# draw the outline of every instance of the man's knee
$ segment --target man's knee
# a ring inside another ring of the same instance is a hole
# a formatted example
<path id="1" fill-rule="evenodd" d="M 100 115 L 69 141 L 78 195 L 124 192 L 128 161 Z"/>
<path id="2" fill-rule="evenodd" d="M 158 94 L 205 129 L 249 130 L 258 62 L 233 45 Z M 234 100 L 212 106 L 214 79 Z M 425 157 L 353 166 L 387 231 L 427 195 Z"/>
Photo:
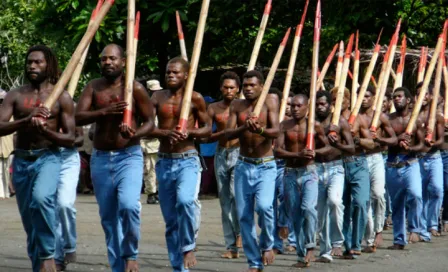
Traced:
<path id="1" fill-rule="evenodd" d="M 330 210 L 333 209 L 340 207 L 342 207 L 343 203 L 342 196 L 329 196 L 327 202 L 327 204 Z"/>
<path id="2" fill-rule="evenodd" d="M 264 201 L 260 201 L 257 203 L 256 210 L 258 214 L 262 214 L 266 213 L 273 212 L 273 202 Z"/>

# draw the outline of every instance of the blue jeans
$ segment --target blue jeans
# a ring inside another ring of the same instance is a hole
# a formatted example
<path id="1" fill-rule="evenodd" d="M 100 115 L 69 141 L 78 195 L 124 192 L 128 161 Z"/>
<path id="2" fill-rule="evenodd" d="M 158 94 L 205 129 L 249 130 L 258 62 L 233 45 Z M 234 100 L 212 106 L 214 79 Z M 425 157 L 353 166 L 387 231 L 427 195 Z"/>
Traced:
<path id="1" fill-rule="evenodd" d="M 386 176 L 385 189 L 385 196 L 384 196 L 386 201 L 386 205 L 385 218 L 386 218 L 392 215 L 392 209 L 390 196 L 387 184 L 387 178 Z M 388 155 L 383 153 L 383 161 L 385 165 L 385 170 L 386 168 L 387 156 Z"/>
<path id="2" fill-rule="evenodd" d="M 159 182 L 159 195 L 161 211 L 165 221 L 166 227 L 165 235 L 170 262 L 175 272 L 187 271 L 183 265 L 183 254 L 187 252 L 192 251 L 195 247 L 195 233 L 197 226 L 197 215 L 198 209 L 195 203 L 201 167 L 198 155 L 196 150 L 191 150 L 183 153 L 169 154 L 159 154 L 159 159 L 156 165 L 156 175 Z M 174 158 L 168 156 L 178 156 Z"/>
<path id="3" fill-rule="evenodd" d="M 288 217 L 292 220 L 296 236 L 298 261 L 303 262 L 308 249 L 316 247 L 316 241 L 315 234 L 317 226 L 317 210 L 316 210 L 318 194 L 318 178 L 315 164 L 310 166 L 298 168 L 286 168 L 285 171 L 284 183 L 285 195 L 285 203 Z"/>
<path id="4" fill-rule="evenodd" d="M 64 261 L 65 254 L 76 252 L 76 243 L 77 239 L 76 228 L 76 214 L 75 203 L 80 170 L 80 159 L 79 154 L 76 148 L 60 148 L 60 151 L 62 164 L 60 172 L 60 180 L 57 191 L 57 209 L 58 207 L 57 220 L 58 220 L 56 246 L 55 259 L 57 263 L 62 264 Z"/>
<path id="5" fill-rule="evenodd" d="M 143 173 L 143 156 L 140 146 L 136 146 L 110 151 L 101 151 L 94 148 L 91 159 L 91 173 L 95 194 L 99 207 L 99 213 L 101 218 L 101 222 L 105 235 L 109 261 L 112 271 L 117 272 L 121 272 L 125 270 L 125 260 L 136 260 L 138 253 L 138 244 L 140 237 L 140 214 L 141 210 L 140 195 L 142 185 Z"/>
<path id="6" fill-rule="evenodd" d="M 28 255 L 32 262 L 33 272 L 38 272 L 40 269 L 41 260 L 52 259 L 55 253 L 55 243 L 56 235 L 54 229 L 56 225 L 56 196 L 61 164 L 60 154 L 58 150 L 42 149 L 32 151 L 16 149 L 13 164 L 13 170 L 14 174 L 12 180 L 16 193 L 17 202 L 23 225 L 27 235 L 27 249 Z"/>
<path id="7" fill-rule="evenodd" d="M 394 244 L 401 245 L 407 245 L 406 232 L 406 206 L 408 206 L 408 218 L 409 232 L 420 233 L 419 221 L 422 211 L 422 185 L 420 169 L 418 161 L 416 159 L 409 156 L 400 154 L 392 157 L 389 153 L 388 163 L 386 170 L 386 174 L 388 182 L 388 186 L 392 203 L 392 216 L 393 224 Z M 392 167 L 392 163 L 400 162 L 404 162 L 407 161 L 406 165 L 401 167 Z"/>
<path id="8" fill-rule="evenodd" d="M 274 226 L 273 203 L 274 197 L 276 172 L 276 164 L 272 157 L 264 157 L 266 158 L 253 159 L 257 161 L 262 160 L 272 160 L 267 162 L 260 162 L 256 164 L 245 162 L 239 159 L 235 167 L 235 193 L 238 215 L 242 237 L 244 250 L 250 268 L 263 269 L 261 251 L 267 251 L 272 250 L 274 240 L 273 236 Z M 260 241 L 258 246 L 254 218 L 254 211 L 256 211 L 259 217 L 259 227 L 261 228 Z"/>
<path id="9" fill-rule="evenodd" d="M 421 231 L 420 236 L 426 241 L 431 241 L 431 235 L 429 231 L 434 230 L 438 231 L 438 222 L 442 205 L 444 192 L 443 189 L 443 165 L 441 156 L 439 151 L 426 155 L 419 160 L 422 179 L 422 190 L 423 210 L 422 215 L 420 218 L 420 223 Z"/>
<path id="10" fill-rule="evenodd" d="M 346 250 L 354 250 L 358 251 L 361 250 L 361 243 L 364 235 L 367 222 L 367 206 L 370 196 L 370 187 L 368 167 L 366 157 L 363 155 L 344 157 L 345 179 L 345 186 L 343 198 L 343 203 L 345 207 L 344 212 L 343 232 L 345 241 L 344 242 Z"/>
<path id="11" fill-rule="evenodd" d="M 440 150 L 443 164 L 443 171 L 444 189 L 445 193 L 444 191 L 443 209 L 442 220 L 444 224 L 448 223 L 448 150 Z"/>
<path id="12" fill-rule="evenodd" d="M 238 221 L 237 210 L 235 200 L 234 174 L 235 166 L 239 153 L 239 147 L 233 148 L 225 148 L 217 146 L 214 163 L 215 165 L 215 173 L 217 181 L 219 198 L 221 209 L 221 216 L 225 243 L 227 250 L 234 252 L 238 252 L 238 249 L 236 245 L 237 236 L 240 236 L 240 229 Z"/>
<path id="13" fill-rule="evenodd" d="M 344 207 L 342 199 L 344 190 L 344 169 L 342 160 L 338 160 L 334 161 L 316 164 L 319 181 L 318 205 L 318 233 L 320 237 L 320 256 L 327 259 L 332 260 L 331 251 L 333 247 L 341 247 L 344 241 L 343 231 Z"/>

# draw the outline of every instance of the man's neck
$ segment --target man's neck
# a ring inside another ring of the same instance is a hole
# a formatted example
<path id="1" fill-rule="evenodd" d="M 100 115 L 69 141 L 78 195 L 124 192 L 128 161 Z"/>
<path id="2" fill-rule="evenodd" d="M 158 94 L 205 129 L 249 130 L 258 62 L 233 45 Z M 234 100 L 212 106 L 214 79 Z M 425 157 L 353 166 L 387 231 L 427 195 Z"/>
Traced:
<path id="1" fill-rule="evenodd" d="M 107 78 L 105 77 L 106 80 L 111 87 L 116 87 L 122 85 L 123 76 L 122 74 L 114 78 Z"/>
<path id="2" fill-rule="evenodd" d="M 35 82 L 31 82 L 31 86 L 33 87 L 33 91 L 37 91 L 38 93 L 42 91 L 47 90 L 53 85 L 47 81 L 47 79 L 39 83 Z"/>
<path id="3" fill-rule="evenodd" d="M 232 98 L 232 100 L 224 99 L 221 101 L 224 106 L 229 107 L 231 103 L 233 100 Z"/>
<path id="4" fill-rule="evenodd" d="M 171 94 L 176 96 L 183 95 L 185 89 L 184 86 L 181 86 L 181 87 L 174 89 L 169 89 L 169 90 Z"/>
<path id="5" fill-rule="evenodd" d="M 407 106 L 406 108 L 400 111 L 398 110 L 396 110 L 396 115 L 402 117 L 407 117 L 405 116 L 409 115 L 409 110 Z"/>

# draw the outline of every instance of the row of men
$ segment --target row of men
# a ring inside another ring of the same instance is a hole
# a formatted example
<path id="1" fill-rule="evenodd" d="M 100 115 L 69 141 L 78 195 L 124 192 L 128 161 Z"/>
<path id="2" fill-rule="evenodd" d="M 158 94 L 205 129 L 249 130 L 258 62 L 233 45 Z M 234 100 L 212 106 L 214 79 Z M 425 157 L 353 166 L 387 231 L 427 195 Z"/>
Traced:
<path id="1" fill-rule="evenodd" d="M 223 224 L 228 258 L 238 257 L 237 235 L 241 234 L 243 247 L 249 264 L 249 271 L 260 271 L 274 260 L 274 236 L 287 237 L 290 227 L 295 233 L 299 267 L 308 266 L 314 258 L 315 234 L 318 225 L 322 259 L 331 260 L 333 254 L 353 258 L 360 253 L 362 238 L 366 237 L 369 252 L 381 243 L 385 212 L 384 187 L 386 174 L 382 153 L 388 147 L 387 171 L 389 192 L 392 200 L 394 231 L 394 249 L 403 249 L 406 243 L 406 211 L 412 241 L 431 238 L 429 231 L 436 229 L 441 200 L 434 193 L 441 180 L 432 172 L 443 169 L 432 162 L 439 159 L 443 141 L 443 122 L 438 119 L 437 139 L 434 143 L 424 142 L 424 127 L 431 95 L 427 96 L 419 123 L 411 137 L 403 133 L 410 116 L 409 106 L 412 98 L 406 87 L 395 90 L 393 96 L 396 112 L 390 115 L 382 114 L 376 134 L 369 131 L 375 89 L 369 89 L 364 99 L 360 115 L 351 128 L 346 121 L 350 113 L 346 97 L 339 126 L 330 126 L 332 97 L 329 92 L 318 92 L 316 104 L 315 150 L 306 149 L 308 98 L 302 94 L 291 97 L 290 117 L 278 124 L 279 99 L 267 98 L 259 117 L 253 118 L 252 111 L 262 91 L 264 81 L 262 73 L 250 71 L 244 75 L 241 88 L 246 100 L 234 99 L 240 88 L 240 79 L 233 73 L 225 73 L 220 80 L 223 100 L 207 107 L 200 93 L 193 93 L 187 133 L 177 131 L 182 100 L 190 65 L 180 57 L 168 61 L 165 78 L 167 90 L 156 91 L 151 98 L 141 84 L 134 82 L 132 126 L 122 123 L 123 112 L 127 105 L 123 100 L 125 56 L 122 47 L 113 44 L 105 47 L 101 54 L 102 77 L 89 82 L 85 87 L 76 107 L 67 93 L 63 93 L 51 110 L 41 105 L 50 94 L 58 78 L 58 69 L 55 54 L 45 46 L 31 47 L 26 56 L 26 75 L 30 83 L 8 93 L 0 110 L 0 136 L 18 131 L 13 181 L 16 190 L 19 209 L 28 239 L 28 252 L 33 264 L 33 271 L 55 271 L 55 244 L 60 239 L 53 228 L 57 222 L 55 201 L 60 178 L 53 174 L 61 171 L 61 147 L 74 147 L 75 127 L 96 123 L 91 161 L 91 172 L 112 271 L 138 272 L 138 243 L 140 236 L 140 192 L 142 180 L 143 159 L 139 142 L 142 137 L 159 137 L 160 145 L 156 167 L 161 210 L 166 224 L 166 239 L 170 261 L 174 271 L 185 271 L 197 264 L 194 253 L 198 220 L 197 190 L 201 168 L 194 141 L 219 141 L 216 163 L 223 214 Z M 257 243 L 254 218 L 255 211 L 259 214 L 260 244 Z M 212 121 L 216 121 L 218 132 L 211 134 Z M 277 196 L 283 194 L 285 199 L 277 207 Z M 420 179 L 420 171 L 429 179 Z M 156 114 L 159 125 L 153 125 Z M 416 153 L 424 167 L 420 168 Z M 342 243 L 346 250 L 342 253 Z"/>

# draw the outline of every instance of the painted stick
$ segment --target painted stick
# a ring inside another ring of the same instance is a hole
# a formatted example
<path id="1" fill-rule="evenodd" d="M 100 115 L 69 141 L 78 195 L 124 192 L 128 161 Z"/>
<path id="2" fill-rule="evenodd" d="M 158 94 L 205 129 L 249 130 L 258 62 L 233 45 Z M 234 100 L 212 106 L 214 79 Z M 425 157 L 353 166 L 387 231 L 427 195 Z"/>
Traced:
<path id="1" fill-rule="evenodd" d="M 376 87 L 375 93 L 378 94 L 375 96 L 375 100 L 373 106 L 373 110 L 375 110 L 378 102 L 378 95 L 380 91 L 385 74 L 386 69 L 387 67 L 387 63 L 389 58 L 390 52 L 390 46 L 389 46 L 384 57 L 380 73 Z"/>
<path id="2" fill-rule="evenodd" d="M 327 58 L 320 74 L 318 77 L 317 84 L 318 88 L 324 88 L 324 86 L 323 81 L 330 65 L 338 47 L 339 46 L 337 42 L 330 53 Z"/>
<path id="3" fill-rule="evenodd" d="M 140 18 L 140 12 L 139 10 L 136 14 L 136 21 L 134 29 L 134 53 L 135 51 L 134 66 L 135 66 L 136 59 L 137 55 L 138 42 L 139 38 L 139 34 Z"/>
<path id="4" fill-rule="evenodd" d="M 62 93 L 67 84 L 71 77 L 82 56 L 82 55 L 93 38 L 102 21 L 112 6 L 115 0 L 106 0 L 97 14 L 91 25 L 87 30 L 77 47 L 65 69 L 57 83 L 54 87 L 52 92 L 47 99 L 44 104 L 45 108 L 51 109 Z"/>
<path id="5" fill-rule="evenodd" d="M 447 66 L 446 59 L 444 56 L 443 61 L 444 61 L 443 66 L 443 72 L 445 91 L 444 111 L 444 114 L 445 124 L 448 124 L 448 98 L 447 100 L 448 94 L 448 71 Z"/>
<path id="6" fill-rule="evenodd" d="M 349 76 L 351 80 L 353 80 L 354 76 L 350 70 L 348 70 L 348 76 Z M 359 82 L 357 85 L 357 88 L 360 87 Z"/>
<path id="7" fill-rule="evenodd" d="M 346 82 L 349 67 L 350 63 L 350 59 L 352 51 L 354 37 L 354 33 L 350 37 L 348 45 L 346 49 L 345 57 L 344 59 L 344 63 L 342 69 L 340 82 L 338 86 L 338 90 L 336 99 L 335 106 L 331 122 L 332 125 L 338 126 L 341 112 L 342 104 L 344 97 L 344 93 Z M 329 132 L 332 133 L 336 133 L 334 132 Z"/>
<path id="8" fill-rule="evenodd" d="M 359 52 L 358 48 L 359 36 L 359 32 L 358 29 L 356 33 L 355 52 L 355 59 L 353 65 L 353 76 L 352 80 L 351 97 L 351 109 L 353 109 L 356 103 L 357 95 L 357 91 L 359 87 L 358 79 L 359 75 L 360 50 Z"/>
<path id="9" fill-rule="evenodd" d="M 259 98 L 258 99 L 253 111 L 253 116 L 257 118 L 259 118 L 258 117 L 265 102 L 268 93 L 274 78 L 279 63 L 281 59 L 282 55 L 290 34 L 291 28 L 288 28 L 288 29 L 278 49 L 272 64 L 268 75 L 264 84 L 262 92 Z"/>
<path id="10" fill-rule="evenodd" d="M 373 117 L 370 129 L 372 131 L 376 131 L 379 123 L 379 119 L 382 112 L 381 112 L 383 101 L 386 91 L 388 84 L 389 78 L 392 70 L 392 66 L 395 59 L 395 53 L 397 46 L 401 24 L 401 17 L 397 24 L 395 32 L 392 38 L 389 46 L 390 52 L 383 81 L 382 80 L 380 91 L 379 93 L 376 93 L 377 99 L 376 109 Z"/>
<path id="11" fill-rule="evenodd" d="M 397 76 L 395 72 L 392 70 L 391 69 L 390 74 L 394 80 L 394 81 L 397 80 Z"/>
<path id="12" fill-rule="evenodd" d="M 187 62 L 188 60 L 188 55 L 187 57 L 186 47 L 182 25 L 179 13 L 180 12 L 176 11 L 176 17 L 178 36 L 180 46 L 181 54 L 182 58 L 184 58 Z"/>
<path id="13" fill-rule="evenodd" d="M 135 0 L 129 0 L 128 3 L 127 26 L 126 55 L 126 66 L 125 83 L 124 100 L 127 104 L 127 105 L 123 113 L 123 123 L 129 126 L 131 125 L 133 105 L 133 89 L 135 73 L 135 65 L 134 61 L 136 52 L 134 51 L 135 43 L 134 39 L 135 35 Z"/>
<path id="14" fill-rule="evenodd" d="M 415 125 L 417 119 L 421 109 L 422 103 L 427 91 L 437 62 L 439 58 L 437 57 L 441 50 L 442 46 L 444 40 L 442 35 L 440 35 L 432 58 L 428 68 L 428 70 L 425 74 L 425 79 L 424 77 L 423 85 L 418 96 L 417 100 L 414 105 L 413 111 L 405 132 L 406 134 L 411 135 Z"/>
<path id="15" fill-rule="evenodd" d="M 312 62 L 311 82 L 310 89 L 310 99 L 308 115 L 307 137 L 306 144 L 306 148 L 310 150 L 314 150 L 315 148 L 314 130 L 315 124 L 315 109 L 317 88 L 317 76 L 319 53 L 320 38 L 321 24 L 321 4 L 320 0 L 318 0 L 316 11 L 314 27 L 313 49 Z"/>
<path id="16" fill-rule="evenodd" d="M 334 86 L 337 87 L 339 86 L 341 75 L 342 68 L 343 64 L 344 56 L 344 43 L 345 42 L 341 41 L 339 47 L 338 59 L 336 69 L 335 79 Z"/>
<path id="17" fill-rule="evenodd" d="M 291 53 L 290 59 L 286 76 L 284 86 L 282 97 L 279 114 L 279 119 L 281 123 L 284 118 L 286 110 L 287 101 L 289 94 L 292 80 L 299 46 L 302 32 L 307 11 L 309 0 L 307 0 L 302 15 L 300 23 L 297 27 L 296 30 Z"/>
<path id="18" fill-rule="evenodd" d="M 89 44 L 84 51 L 71 77 L 67 90 L 71 97 L 73 97 L 76 90 L 83 67 L 87 56 L 90 44 Z M 88 28 L 91 27 L 92 23 L 100 9 L 103 1 L 102 0 L 98 0 L 97 5 L 93 12 L 92 13 L 89 23 Z"/>
<path id="19" fill-rule="evenodd" d="M 375 45 L 372 57 L 371 59 L 365 75 L 356 101 L 355 107 L 352 109 L 350 117 L 348 122 L 352 127 L 353 125 L 359 112 L 364 96 L 369 84 L 370 79 L 371 80 L 375 81 L 374 77 L 372 75 L 374 69 L 379 55 L 380 48 L 379 42 L 381 34 L 381 32 L 378 37 L 377 43 Z"/>
<path id="20" fill-rule="evenodd" d="M 405 66 L 406 48 L 407 47 L 406 40 L 406 35 L 403 35 L 401 49 L 400 60 L 399 64 L 397 68 L 396 77 L 393 88 L 394 90 L 399 87 L 402 87 L 403 78 L 404 64 Z"/>
<path id="21" fill-rule="evenodd" d="M 179 131 L 186 133 L 187 129 L 187 121 L 190 113 L 191 103 L 192 94 L 200 56 L 204 33 L 206 21 L 208 14 L 210 0 L 203 0 L 195 40 L 193 51 L 190 64 L 190 69 L 183 96 L 182 105 L 178 126 L 175 128 Z"/>
<path id="22" fill-rule="evenodd" d="M 421 51 L 420 60 L 419 64 L 418 69 L 417 83 L 419 83 L 423 81 L 425 72 L 426 64 L 427 60 L 426 51 L 425 47 L 421 47 Z"/>
<path id="23" fill-rule="evenodd" d="M 377 88 L 377 83 L 374 76 L 372 74 L 371 79 L 371 81 L 375 88 Z"/>

